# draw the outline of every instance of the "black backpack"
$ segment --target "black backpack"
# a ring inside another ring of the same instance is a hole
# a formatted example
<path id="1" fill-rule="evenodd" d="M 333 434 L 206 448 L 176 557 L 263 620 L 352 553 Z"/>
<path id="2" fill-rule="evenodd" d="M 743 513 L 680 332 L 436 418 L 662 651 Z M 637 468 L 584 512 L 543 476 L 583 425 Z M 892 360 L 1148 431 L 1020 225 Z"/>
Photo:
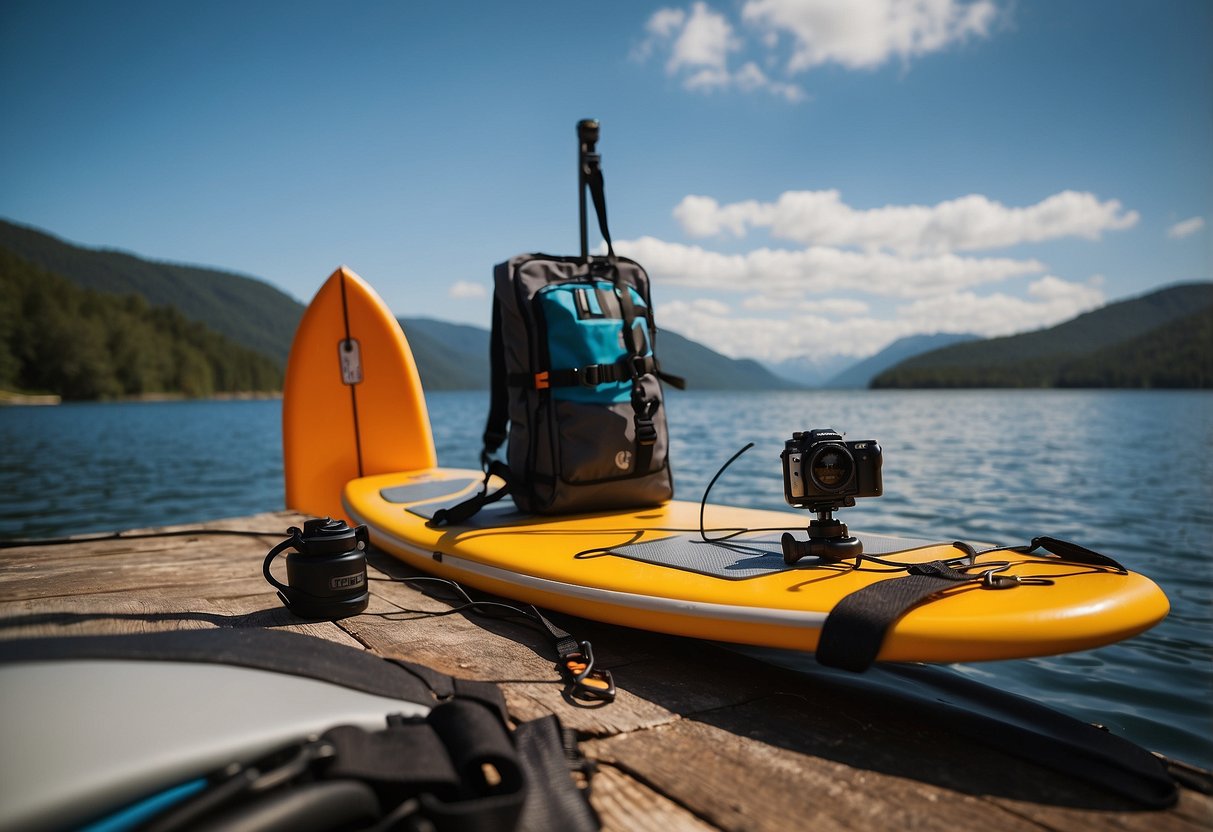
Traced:
<path id="1" fill-rule="evenodd" d="M 433 524 L 458 523 L 508 491 L 522 512 L 550 514 L 588 512 L 657 505 L 673 498 L 662 380 L 682 389 L 682 379 L 662 373 L 657 360 L 649 277 L 639 263 L 615 254 L 608 228 L 600 157 L 595 151 L 599 123 L 590 120 L 579 122 L 581 257 L 561 257 L 535 253 L 519 255 L 495 267 L 491 343 L 491 400 L 481 459 L 487 472 L 502 477 L 507 487 L 491 494 L 486 492 L 434 516 Z M 588 255 L 585 192 L 589 189 L 608 252 L 604 257 Z M 508 437 L 507 463 L 491 459 Z"/>

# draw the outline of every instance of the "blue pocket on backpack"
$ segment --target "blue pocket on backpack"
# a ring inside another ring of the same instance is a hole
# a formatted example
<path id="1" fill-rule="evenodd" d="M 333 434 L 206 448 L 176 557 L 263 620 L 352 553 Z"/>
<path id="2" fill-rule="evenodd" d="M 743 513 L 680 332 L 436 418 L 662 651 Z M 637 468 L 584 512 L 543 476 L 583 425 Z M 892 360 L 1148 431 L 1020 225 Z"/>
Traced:
<path id="1" fill-rule="evenodd" d="M 553 371 L 576 370 L 588 375 L 595 371 L 591 368 L 615 367 L 626 368 L 627 350 L 624 344 L 622 316 L 614 284 L 606 281 L 550 284 L 536 293 L 542 321 L 546 324 L 549 365 Z M 631 396 L 631 380 L 625 376 L 621 381 L 553 387 L 552 394 L 556 399 L 602 404 L 628 401 Z M 630 297 L 636 312 L 635 326 L 642 348 L 639 353 L 642 358 L 651 355 L 651 347 L 646 336 L 647 308 L 638 292 L 629 287 Z"/>

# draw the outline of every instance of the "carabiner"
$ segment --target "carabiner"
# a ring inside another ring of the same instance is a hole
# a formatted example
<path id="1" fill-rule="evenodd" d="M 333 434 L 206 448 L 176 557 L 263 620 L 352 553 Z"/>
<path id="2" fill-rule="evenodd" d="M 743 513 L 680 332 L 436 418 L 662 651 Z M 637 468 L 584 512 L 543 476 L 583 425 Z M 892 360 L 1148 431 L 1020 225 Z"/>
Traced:
<path id="1" fill-rule="evenodd" d="M 565 653 L 560 656 L 560 670 L 568 679 L 568 694 L 573 698 L 591 701 L 612 702 L 616 696 L 616 689 L 610 671 L 595 669 L 591 644 L 587 641 L 580 641 L 578 650 Z"/>

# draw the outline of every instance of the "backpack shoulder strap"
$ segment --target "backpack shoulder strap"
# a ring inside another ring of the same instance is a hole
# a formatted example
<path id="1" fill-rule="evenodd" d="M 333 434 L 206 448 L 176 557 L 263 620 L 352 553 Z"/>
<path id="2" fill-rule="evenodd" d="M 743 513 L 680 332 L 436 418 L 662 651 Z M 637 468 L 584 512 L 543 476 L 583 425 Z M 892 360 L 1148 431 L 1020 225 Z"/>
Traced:
<path id="1" fill-rule="evenodd" d="M 489 458 L 499 449 L 507 437 L 508 413 L 508 383 L 502 331 L 502 315 L 500 302 L 495 290 L 492 308 L 492 316 L 490 336 L 490 408 L 483 437 L 482 466 L 487 468 Z"/>

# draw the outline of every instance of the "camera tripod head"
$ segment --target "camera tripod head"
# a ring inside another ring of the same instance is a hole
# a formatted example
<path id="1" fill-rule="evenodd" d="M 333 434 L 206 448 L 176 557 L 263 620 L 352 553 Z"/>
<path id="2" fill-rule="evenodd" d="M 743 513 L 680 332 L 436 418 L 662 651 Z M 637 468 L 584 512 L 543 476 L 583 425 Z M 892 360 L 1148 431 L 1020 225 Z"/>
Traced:
<path id="1" fill-rule="evenodd" d="M 817 517 L 808 524 L 809 539 L 805 541 L 796 540 L 790 532 L 782 534 L 781 543 L 785 564 L 793 565 L 806 556 L 816 557 L 826 561 L 835 562 L 857 557 L 863 553 L 862 542 L 857 538 L 850 536 L 846 525 L 832 516 L 834 512 L 843 507 L 852 507 L 856 504 L 853 496 L 834 500 L 815 502 L 802 506 L 814 512 Z"/>

